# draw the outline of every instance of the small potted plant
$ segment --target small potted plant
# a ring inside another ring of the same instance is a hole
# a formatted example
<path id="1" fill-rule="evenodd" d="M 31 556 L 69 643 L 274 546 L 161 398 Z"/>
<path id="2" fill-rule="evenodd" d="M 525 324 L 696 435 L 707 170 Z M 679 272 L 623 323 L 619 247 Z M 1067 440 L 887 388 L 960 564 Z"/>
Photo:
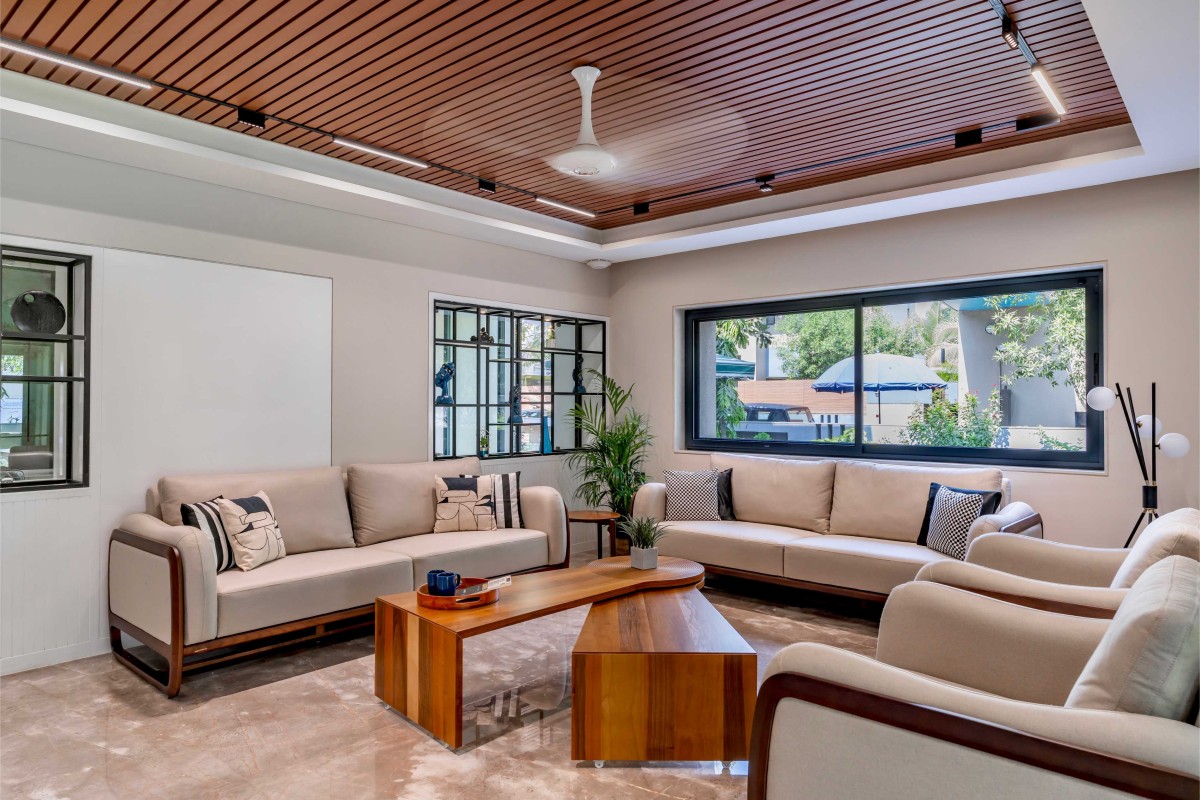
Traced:
<path id="1" fill-rule="evenodd" d="M 485 429 L 479 434 L 478 455 L 481 457 L 487 457 L 489 452 L 490 439 L 489 432 Z"/>
<path id="2" fill-rule="evenodd" d="M 629 537 L 630 543 L 631 566 L 636 569 L 648 570 L 657 568 L 658 552 L 657 543 L 667 532 L 660 522 L 651 517 L 633 517 L 619 524 L 623 533 Z"/>

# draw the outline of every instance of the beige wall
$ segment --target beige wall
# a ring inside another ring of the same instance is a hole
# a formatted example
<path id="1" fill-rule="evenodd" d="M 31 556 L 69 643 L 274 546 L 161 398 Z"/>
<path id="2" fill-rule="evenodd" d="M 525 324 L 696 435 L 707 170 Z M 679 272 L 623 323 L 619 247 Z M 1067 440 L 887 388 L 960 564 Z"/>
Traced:
<path id="1" fill-rule="evenodd" d="M 618 380 L 636 383 L 635 403 L 652 417 L 658 439 L 650 471 L 704 464 L 705 455 L 679 452 L 677 442 L 680 343 L 676 341 L 675 312 L 681 306 L 818 293 L 1099 263 L 1106 266 L 1106 379 L 1129 385 L 1146 401 L 1151 380 L 1159 381 L 1159 415 L 1168 430 L 1183 432 L 1194 444 L 1186 459 L 1160 462 L 1161 507 L 1200 506 L 1200 369 L 1200 246 L 1197 172 L 1188 172 L 1088 189 L 945 211 L 618 265 L 613 271 L 611 361 Z M 1011 469 L 1015 496 L 1034 505 L 1046 517 L 1049 539 L 1106 546 L 1122 545 L 1140 508 L 1140 480 L 1130 442 L 1118 415 L 1108 415 L 1109 469 L 1104 475 Z"/>

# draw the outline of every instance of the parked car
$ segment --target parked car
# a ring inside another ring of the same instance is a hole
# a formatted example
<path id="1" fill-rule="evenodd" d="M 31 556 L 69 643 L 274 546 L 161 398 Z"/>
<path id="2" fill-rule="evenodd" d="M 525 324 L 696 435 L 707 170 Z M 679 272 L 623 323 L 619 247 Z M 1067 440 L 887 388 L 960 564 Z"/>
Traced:
<path id="1" fill-rule="evenodd" d="M 746 404 L 747 422 L 813 422 L 814 418 L 809 407 L 783 404 Z"/>

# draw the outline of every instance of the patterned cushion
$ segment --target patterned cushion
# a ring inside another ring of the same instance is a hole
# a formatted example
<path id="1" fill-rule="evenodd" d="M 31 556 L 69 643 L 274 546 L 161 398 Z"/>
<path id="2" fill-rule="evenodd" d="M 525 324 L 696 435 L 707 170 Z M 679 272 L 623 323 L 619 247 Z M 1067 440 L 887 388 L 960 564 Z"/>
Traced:
<path id="1" fill-rule="evenodd" d="M 719 473 L 712 470 L 695 472 L 687 471 L 665 471 L 666 497 L 666 521 L 714 521 L 719 519 L 719 502 L 718 493 Z"/>
<path id="2" fill-rule="evenodd" d="M 980 516 L 994 513 L 1001 499 L 1001 492 L 959 489 L 931 483 L 926 513 L 918 543 L 927 546 L 931 549 L 960 560 L 965 559 L 968 542 L 968 534 L 972 525 Z"/>
<path id="3" fill-rule="evenodd" d="M 261 491 L 251 497 L 234 499 L 218 498 L 216 502 L 221 512 L 221 518 L 231 546 L 236 564 L 242 571 L 248 571 L 271 561 L 284 557 L 286 553 L 284 543 L 273 508 L 267 495 Z"/>
<path id="4" fill-rule="evenodd" d="M 223 524 L 220 510 L 217 501 L 223 498 L 219 496 L 213 500 L 197 503 L 181 504 L 180 511 L 183 525 L 197 528 L 213 542 L 216 555 L 216 572 L 222 572 L 236 566 L 234 554 Z"/>
<path id="5" fill-rule="evenodd" d="M 500 529 L 519 528 L 524 528 L 520 504 L 520 471 L 511 473 L 494 474 L 490 476 L 493 483 L 493 493 L 495 512 L 496 528 Z"/>
<path id="6" fill-rule="evenodd" d="M 478 476 L 435 476 L 435 493 L 436 497 L 434 533 L 485 530 L 495 530 L 497 526 L 493 493 L 494 487 L 491 475 Z"/>

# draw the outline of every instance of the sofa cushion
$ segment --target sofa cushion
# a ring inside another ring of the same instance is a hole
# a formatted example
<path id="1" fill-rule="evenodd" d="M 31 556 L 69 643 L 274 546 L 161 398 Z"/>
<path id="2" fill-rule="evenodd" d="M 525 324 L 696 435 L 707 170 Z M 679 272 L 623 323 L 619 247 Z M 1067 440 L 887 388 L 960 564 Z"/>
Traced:
<path id="1" fill-rule="evenodd" d="M 172 525 L 182 525 L 180 504 L 207 501 L 217 496 L 232 497 L 248 497 L 262 490 L 270 497 L 287 553 L 291 555 L 314 551 L 355 546 L 341 469 L 336 466 L 311 469 L 251 473 L 167 476 L 159 481 L 159 509 L 163 520 Z"/>
<path id="2" fill-rule="evenodd" d="M 217 636 L 225 636 L 373 603 L 377 596 L 413 590 L 413 570 L 411 560 L 402 553 L 375 548 L 356 548 L 352 547 L 293 555 L 263 565 L 250 571 L 231 570 L 217 575 Z"/>
<path id="3" fill-rule="evenodd" d="M 968 490 L 1001 491 L 1002 471 L 994 468 L 931 468 L 878 464 L 844 460 L 837 462 L 829 531 L 834 534 L 877 538 L 916 543 L 919 537 L 929 497 L 930 485 L 936 483 Z"/>
<path id="4" fill-rule="evenodd" d="M 913 580 L 921 567 L 928 563 L 956 560 L 914 543 L 855 536 L 825 535 L 792 541 L 784 547 L 784 576 L 793 579 L 884 594 L 890 593 L 896 586 Z"/>
<path id="5" fill-rule="evenodd" d="M 742 521 L 784 526 L 822 533 L 829 531 L 830 511 L 834 488 L 835 461 L 808 461 L 721 454 L 712 454 L 711 467 L 718 471 L 732 468 L 733 512 L 738 521 Z"/>
<path id="6" fill-rule="evenodd" d="M 1200 560 L 1200 509 L 1184 508 L 1166 514 L 1150 523 L 1138 538 L 1111 582 L 1111 588 L 1129 588 L 1146 569 L 1164 558 L 1174 555 L 1183 555 L 1195 560 Z"/>
<path id="7" fill-rule="evenodd" d="M 685 558 L 705 564 L 775 576 L 783 575 L 783 550 L 786 543 L 805 537 L 821 538 L 819 534 L 790 527 L 734 520 L 736 521 L 706 521 L 668 522 L 663 525 L 668 532 L 658 544 L 661 555 Z"/>
<path id="8" fill-rule="evenodd" d="M 470 458 L 403 464 L 353 464 L 348 469 L 350 506 L 353 514 L 353 539 L 361 546 L 403 537 L 428 533 L 434 529 L 435 476 L 477 475 L 480 471 L 479 458 Z"/>
<path id="9" fill-rule="evenodd" d="M 1136 581 L 1118 608 L 1108 629 L 1080 675 L 1066 702 L 1067 707 L 1118 711 L 1156 716 L 1181 721 L 1186 719 L 1196 700 L 1200 643 L 1200 563 L 1185 556 L 1171 556 L 1152 565 Z"/>
<path id="10" fill-rule="evenodd" d="M 393 552 L 402 553 L 412 559 L 415 582 L 422 584 L 428 570 L 439 569 L 456 572 L 465 577 L 493 577 L 549 565 L 549 552 L 547 534 L 541 531 L 526 528 L 485 531 L 466 531 L 409 536 L 381 543 L 375 546 Z"/>

